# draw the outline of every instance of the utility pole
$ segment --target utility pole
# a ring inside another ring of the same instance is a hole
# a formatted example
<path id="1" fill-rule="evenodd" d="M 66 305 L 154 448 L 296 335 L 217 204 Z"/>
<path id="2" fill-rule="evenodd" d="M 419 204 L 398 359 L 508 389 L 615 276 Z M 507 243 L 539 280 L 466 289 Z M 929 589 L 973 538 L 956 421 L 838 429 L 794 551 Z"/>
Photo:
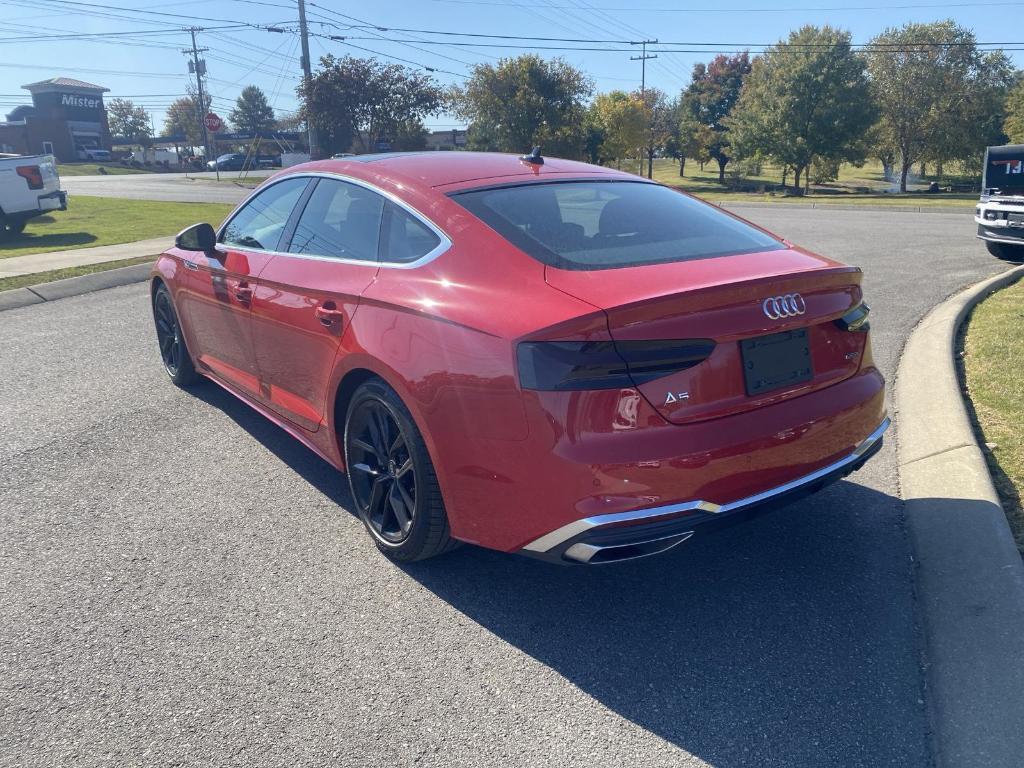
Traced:
<path id="1" fill-rule="evenodd" d="M 197 107 L 197 116 L 199 125 L 202 131 L 205 152 L 203 160 L 210 161 L 211 149 L 209 135 L 205 123 L 206 100 L 204 95 L 203 82 L 203 76 L 205 72 L 205 61 L 199 59 L 199 53 L 207 51 L 207 48 L 197 48 L 196 39 L 196 32 L 202 30 L 192 26 L 189 30 L 191 35 L 192 45 L 191 50 L 184 49 L 183 53 L 192 55 L 192 67 L 196 76 L 198 102 Z M 217 177 L 219 181 L 219 168 L 217 168 Z"/>
<path id="2" fill-rule="evenodd" d="M 312 78 L 306 17 L 305 10 L 305 0 L 298 0 L 298 7 L 302 57 L 303 81 L 307 104 L 309 96 L 309 90 Z M 311 159 L 319 159 L 319 146 L 317 132 L 307 108 L 307 120 L 309 147 Z"/>
<path id="3" fill-rule="evenodd" d="M 654 59 L 658 58 L 656 54 L 646 54 L 646 46 L 649 44 L 655 44 L 659 41 L 655 40 L 646 40 L 629 43 L 632 45 L 642 44 L 642 55 L 630 57 L 630 60 L 637 60 L 641 61 L 642 72 L 641 81 L 641 99 L 644 100 L 645 92 L 645 77 L 646 61 L 650 59 Z M 644 150 L 648 157 L 648 178 L 652 178 L 652 148 L 648 145 Z M 643 172 L 643 157 L 640 157 L 639 169 L 641 176 Z M 651 127 L 649 126 L 649 132 Z"/>

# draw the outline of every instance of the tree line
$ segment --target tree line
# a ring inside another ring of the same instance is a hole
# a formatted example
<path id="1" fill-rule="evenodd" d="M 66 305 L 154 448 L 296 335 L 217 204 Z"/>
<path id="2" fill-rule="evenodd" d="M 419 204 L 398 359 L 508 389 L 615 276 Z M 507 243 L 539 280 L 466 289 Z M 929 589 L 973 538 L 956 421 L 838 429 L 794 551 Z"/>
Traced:
<path id="1" fill-rule="evenodd" d="M 931 162 L 941 175 L 944 164 L 954 163 L 966 174 L 980 174 L 984 146 L 1024 139 L 1024 84 L 1004 52 L 980 50 L 972 32 L 949 21 L 887 29 L 857 51 L 848 32 L 828 26 L 804 26 L 754 58 L 747 53 L 720 56 L 694 67 L 689 85 L 673 99 L 655 89 L 594 94 L 589 79 L 562 61 L 548 62 L 530 55 L 477 67 L 466 86 L 453 92 L 455 111 L 470 122 L 470 147 L 516 152 L 533 143 L 543 143 L 550 153 L 602 163 L 643 156 L 649 176 L 654 155 L 676 158 L 683 176 L 687 158 L 718 165 L 720 181 L 725 182 L 731 163 L 739 174 L 769 161 L 783 169 L 783 185 L 789 173 L 795 187 L 835 179 L 840 164 L 878 159 L 904 192 L 913 165 Z"/>
<path id="2" fill-rule="evenodd" d="M 299 88 L 303 116 L 315 122 L 331 151 L 372 151 L 381 136 L 413 138 L 421 133 L 423 118 L 449 112 L 469 123 L 468 148 L 519 153 L 539 144 L 546 154 L 603 163 L 643 160 L 650 176 L 655 155 L 676 158 L 683 176 L 687 159 L 717 164 L 720 182 L 772 161 L 797 188 L 837 177 L 839 165 L 877 158 L 904 192 L 913 165 L 931 163 L 940 174 L 948 163 L 969 174 L 979 174 L 985 145 L 1024 140 L 1024 84 L 1004 52 L 980 50 L 972 32 L 949 21 L 889 28 L 858 49 L 849 32 L 829 26 L 804 26 L 758 55 L 720 55 L 693 68 L 689 85 L 673 98 L 657 89 L 595 93 L 591 78 L 565 61 L 528 54 L 476 66 L 463 86 L 443 89 L 428 76 L 371 60 L 325 57 L 308 88 Z"/>
<path id="3" fill-rule="evenodd" d="M 301 110 L 286 121 L 279 120 L 259 87 L 245 87 L 228 118 L 237 131 L 299 130 L 311 122 L 318 130 L 322 154 L 418 149 L 426 145 L 425 119 L 440 114 L 452 114 L 467 122 L 469 149 L 522 153 L 539 144 L 547 155 L 588 160 L 599 164 L 634 162 L 651 176 L 654 157 L 674 157 L 683 176 L 687 160 L 717 165 L 719 181 L 755 174 L 766 161 L 782 169 L 781 183 L 800 187 L 835 179 L 840 165 L 878 159 L 903 192 L 914 165 L 931 164 L 940 176 L 949 164 L 966 174 L 980 175 L 984 146 L 1024 140 L 1024 79 L 1002 50 L 980 50 L 973 33 L 949 20 L 887 29 L 863 46 L 853 46 L 850 32 L 829 26 L 803 26 L 760 54 L 720 55 L 694 66 L 688 87 L 671 96 L 655 88 L 597 93 L 587 74 L 562 60 L 527 54 L 475 66 L 463 85 L 444 88 L 428 74 L 375 59 L 323 56 L 310 81 L 297 87 Z M 165 132 L 186 135 L 193 145 L 203 143 L 198 116 L 210 109 L 191 94 L 175 102 L 167 112 Z M 149 136 L 145 111 L 117 98 L 107 105 L 112 134 L 128 136 Z"/>

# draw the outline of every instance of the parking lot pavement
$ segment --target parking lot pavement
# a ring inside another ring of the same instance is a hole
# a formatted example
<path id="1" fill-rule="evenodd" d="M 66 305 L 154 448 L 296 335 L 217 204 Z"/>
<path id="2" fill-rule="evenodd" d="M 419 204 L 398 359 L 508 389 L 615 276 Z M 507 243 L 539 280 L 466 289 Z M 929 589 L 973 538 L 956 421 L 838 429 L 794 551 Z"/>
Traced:
<path id="1" fill-rule="evenodd" d="M 143 284 L 0 313 L 0 736 L 0 764 L 468 766 L 926 766 L 930 764 L 910 563 L 891 442 L 865 470 L 790 508 L 647 560 L 603 569 L 566 568 L 467 547 L 435 561 L 397 568 L 377 554 L 349 507 L 342 478 L 299 444 L 211 384 L 187 394 L 171 386 L 160 368 Z M 1003 268 L 974 240 L 969 216 L 752 208 L 748 216 L 799 243 L 865 267 L 877 362 L 891 378 L 906 334 L 927 309 L 956 289 Z"/>

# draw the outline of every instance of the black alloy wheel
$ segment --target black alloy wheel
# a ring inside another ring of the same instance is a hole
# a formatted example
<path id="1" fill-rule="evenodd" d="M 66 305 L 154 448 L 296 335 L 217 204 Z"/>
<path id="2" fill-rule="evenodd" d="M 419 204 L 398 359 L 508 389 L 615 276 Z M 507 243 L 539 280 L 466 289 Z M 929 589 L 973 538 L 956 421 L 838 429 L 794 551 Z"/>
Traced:
<path id="1" fill-rule="evenodd" d="M 153 298 L 153 311 L 160 354 L 165 369 L 172 381 L 179 386 L 186 386 L 194 382 L 197 377 L 181 331 L 181 327 L 167 288 L 161 284 L 157 289 Z"/>
<path id="2" fill-rule="evenodd" d="M 381 400 L 368 400 L 354 414 L 350 424 L 349 447 L 350 466 L 353 473 L 353 489 L 360 509 L 365 520 L 375 534 L 390 543 L 399 544 L 408 537 L 415 517 L 417 488 L 415 467 L 406 438 L 395 416 Z"/>
<path id="3" fill-rule="evenodd" d="M 419 560 L 439 554 L 458 545 L 450 536 L 448 523 L 435 472 L 424 442 L 407 408 L 395 392 L 382 381 L 373 378 L 359 387 L 353 395 L 346 416 L 343 441 L 351 493 L 358 513 L 379 549 L 390 557 L 403 561 Z"/>

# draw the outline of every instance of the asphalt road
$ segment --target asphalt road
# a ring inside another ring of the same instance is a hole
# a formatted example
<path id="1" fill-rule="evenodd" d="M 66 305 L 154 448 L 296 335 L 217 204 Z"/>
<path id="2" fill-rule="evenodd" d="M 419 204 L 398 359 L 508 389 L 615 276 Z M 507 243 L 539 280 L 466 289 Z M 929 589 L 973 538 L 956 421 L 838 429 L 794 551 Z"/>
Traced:
<path id="1" fill-rule="evenodd" d="M 349 507 L 342 477 L 282 432 L 210 384 L 191 394 L 173 388 L 160 368 L 143 285 L 0 313 L 0 765 L 13 765 L 680 766 L 926 767 L 930 759 L 909 552 L 895 474 L 893 440 L 862 472 L 791 508 L 638 563 L 592 569 L 560 567 L 468 547 L 435 561 L 399 568 L 378 555 Z M 1004 268 L 974 240 L 969 215 L 780 209 L 747 209 L 749 217 L 800 243 L 865 267 L 877 362 L 891 378 L 905 337 L 927 309 L 959 288 Z"/>
<path id="2" fill-rule="evenodd" d="M 226 179 L 239 176 L 238 172 L 222 172 L 222 181 L 217 182 L 213 171 L 189 174 L 140 174 L 77 176 L 61 176 L 61 185 L 71 198 L 71 206 L 76 195 L 169 201 L 237 203 L 251 192 L 251 187 L 234 184 Z M 258 170 L 250 172 L 249 178 L 257 182 L 275 171 Z"/>

